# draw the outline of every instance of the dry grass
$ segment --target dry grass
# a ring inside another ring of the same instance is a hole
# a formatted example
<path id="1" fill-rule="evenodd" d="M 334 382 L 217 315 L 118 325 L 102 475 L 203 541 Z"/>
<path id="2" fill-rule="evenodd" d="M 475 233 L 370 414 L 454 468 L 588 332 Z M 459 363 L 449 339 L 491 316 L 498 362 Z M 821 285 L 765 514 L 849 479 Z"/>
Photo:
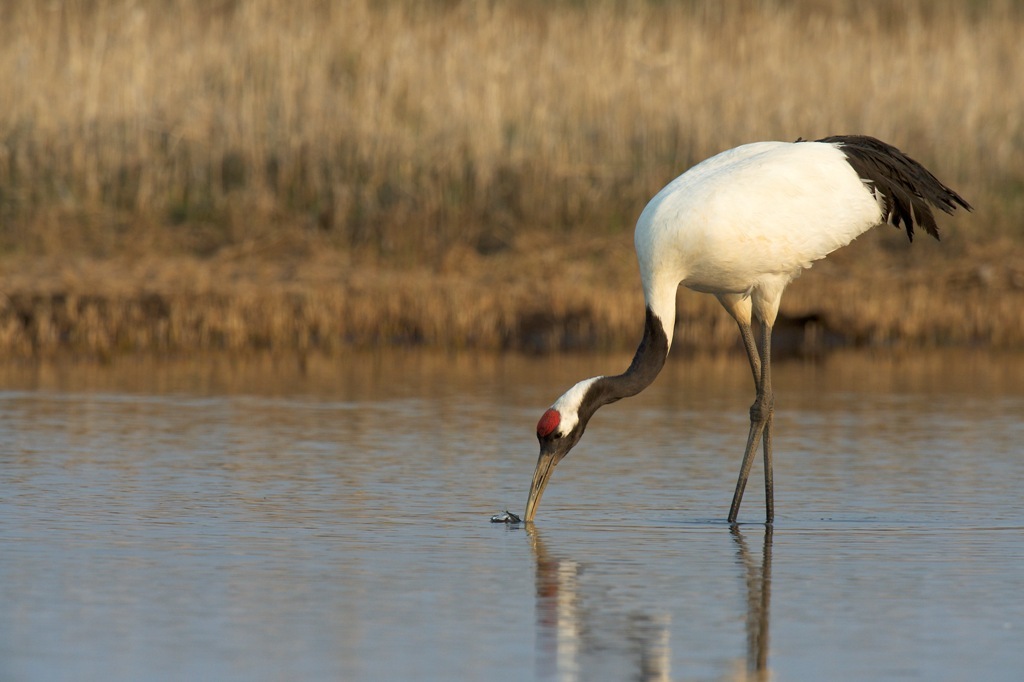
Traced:
<path id="1" fill-rule="evenodd" d="M 1020 3 L 923 0 L 828 3 L 812 0 L 742 3 L 566 2 L 347 2 L 82 0 L 46 3 L 12 0 L 0 12 L 0 208 L 5 248 L 40 253 L 176 250 L 200 253 L 286 231 L 324 231 L 337 247 L 370 246 L 383 253 L 438 259 L 455 243 L 496 250 L 523 227 L 590 232 L 628 230 L 648 196 L 690 164 L 724 148 L 755 139 L 790 139 L 866 131 L 911 151 L 982 208 L 984 229 L 1020 234 L 1024 162 L 1024 53 L 1019 47 L 1024 18 Z"/>
<path id="2" fill-rule="evenodd" d="M 1011 342 L 1022 340 L 1016 296 L 954 295 L 990 285 L 1017 293 L 1017 264 L 999 256 L 1021 251 L 1024 184 L 1024 53 L 1024 6 L 1017 2 L 764 0 L 760 2 L 416 2 L 236 0 L 72 0 L 45 3 L 11 0 L 0 8 L 0 243 L 6 258 L 0 348 L 27 355 L 70 346 L 101 354 L 136 348 L 337 348 L 350 343 L 395 342 L 537 348 L 630 345 L 638 324 L 635 268 L 628 235 L 643 204 L 659 187 L 698 159 L 745 141 L 867 132 L 907 149 L 979 208 L 947 231 L 942 250 L 906 258 L 877 238 L 857 245 L 843 267 L 892 263 L 883 276 L 850 275 L 849 284 L 809 275 L 795 285 L 787 308 L 800 315 L 826 300 L 818 286 L 843 302 L 826 321 L 862 344 L 899 337 L 935 342 Z M 684 309 L 683 347 L 731 341 L 733 329 L 712 304 L 695 297 Z M 990 258 L 996 282 L 974 287 L 978 268 L 976 248 Z"/>
<path id="3" fill-rule="evenodd" d="M 181 356 L 206 351 L 339 355 L 354 347 L 418 346 L 538 352 L 594 349 L 631 351 L 642 329 L 642 298 L 628 237 L 591 239 L 584 254 L 550 237 L 517 241 L 502 253 L 485 257 L 470 249 L 453 250 L 439 268 L 379 269 L 327 248 L 307 256 L 257 260 L 228 250 L 206 260 L 188 256 L 64 261 L 47 258 L 24 263 L 17 272 L 0 273 L 0 356 L 7 358 L 80 357 L 106 359 L 139 352 Z M 785 299 L 775 337 L 776 347 L 783 353 L 817 354 L 839 346 L 910 349 L 961 346 L 1019 349 L 1024 341 L 1024 252 L 1009 253 L 1006 243 L 972 250 L 970 260 L 934 263 L 932 269 L 906 271 L 907 252 L 876 248 L 870 262 L 856 255 L 822 262 L 794 283 Z M 713 297 L 682 291 L 674 355 L 740 352 L 735 326 Z M 521 276 L 524 264 L 553 275 L 543 280 Z"/>

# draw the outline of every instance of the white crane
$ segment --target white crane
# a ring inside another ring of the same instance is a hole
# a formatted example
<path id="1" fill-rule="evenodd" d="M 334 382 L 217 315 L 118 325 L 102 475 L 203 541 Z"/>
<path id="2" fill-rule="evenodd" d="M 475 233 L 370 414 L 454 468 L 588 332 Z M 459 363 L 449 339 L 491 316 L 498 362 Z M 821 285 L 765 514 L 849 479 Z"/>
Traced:
<path id="1" fill-rule="evenodd" d="M 750 429 L 727 521 L 735 523 L 757 445 L 763 440 L 767 523 L 773 523 L 772 436 L 774 397 L 771 381 L 771 334 L 785 287 L 805 269 L 874 226 L 885 223 L 904 228 L 912 241 L 915 224 L 937 239 L 939 235 L 931 205 L 951 214 L 959 206 L 970 211 L 971 206 L 921 165 L 896 148 L 869 136 L 834 136 L 815 141 L 763 142 L 742 145 L 703 161 L 672 181 L 649 202 L 638 220 L 634 238 L 646 304 L 644 336 L 629 367 L 622 375 L 593 377 L 577 383 L 544 412 L 537 425 L 540 453 L 531 485 L 524 520 L 531 523 L 554 468 L 578 442 L 598 407 L 639 393 L 653 381 L 662 368 L 673 339 L 678 286 L 715 295 L 737 323 L 753 376 L 757 396 L 750 410 Z M 755 317 L 760 326 L 759 348 L 750 325 Z"/>

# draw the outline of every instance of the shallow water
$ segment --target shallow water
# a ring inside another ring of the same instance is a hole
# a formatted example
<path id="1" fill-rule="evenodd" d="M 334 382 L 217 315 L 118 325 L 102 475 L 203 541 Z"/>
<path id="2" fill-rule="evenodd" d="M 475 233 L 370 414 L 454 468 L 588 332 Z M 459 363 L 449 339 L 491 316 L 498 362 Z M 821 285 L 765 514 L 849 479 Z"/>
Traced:
<path id="1" fill-rule="evenodd" d="M 1024 665 L 1024 445 L 1024 358 L 950 353 L 896 358 L 838 354 L 818 364 L 784 363 L 776 368 L 776 524 L 766 530 L 757 464 L 736 530 L 724 522 L 740 458 L 752 389 L 742 359 L 673 360 L 648 392 L 600 410 L 583 441 L 557 470 L 533 527 L 490 524 L 489 517 L 505 508 L 521 513 L 537 452 L 532 427 L 545 406 L 578 378 L 623 368 L 629 357 L 546 358 L 396 354 L 289 362 L 120 363 L 113 367 L 7 367 L 0 374 L 0 680 L 559 679 L 831 679 L 1017 680 Z"/>

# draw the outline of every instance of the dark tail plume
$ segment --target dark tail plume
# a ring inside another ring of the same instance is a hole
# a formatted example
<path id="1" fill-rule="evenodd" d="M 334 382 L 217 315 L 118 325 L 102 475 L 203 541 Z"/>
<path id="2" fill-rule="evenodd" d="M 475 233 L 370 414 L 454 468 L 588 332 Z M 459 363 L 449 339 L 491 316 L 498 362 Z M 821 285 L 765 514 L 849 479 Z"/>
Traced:
<path id="1" fill-rule="evenodd" d="M 931 207 L 936 207 L 951 215 L 958 206 L 968 210 L 973 209 L 961 196 L 938 180 L 935 176 L 920 164 L 895 147 L 869 136 L 851 135 L 826 137 L 816 141 L 838 145 L 855 171 L 882 199 L 884 220 L 898 228 L 903 225 L 910 240 L 913 240 L 915 223 L 933 237 L 939 239 L 939 231 Z"/>

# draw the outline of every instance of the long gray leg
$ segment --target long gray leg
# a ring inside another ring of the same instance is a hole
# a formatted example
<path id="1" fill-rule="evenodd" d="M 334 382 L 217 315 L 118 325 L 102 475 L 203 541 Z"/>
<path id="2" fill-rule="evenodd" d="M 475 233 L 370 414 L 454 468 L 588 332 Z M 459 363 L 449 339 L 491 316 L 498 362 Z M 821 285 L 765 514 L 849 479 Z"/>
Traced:
<path id="1" fill-rule="evenodd" d="M 762 344 L 762 368 L 761 395 L 762 417 L 765 421 L 763 436 L 763 451 L 765 488 L 766 524 L 772 524 L 774 519 L 774 497 L 772 443 L 772 434 L 774 410 L 774 395 L 771 382 L 771 325 L 763 324 L 762 329 L 763 333 Z"/>
<path id="2" fill-rule="evenodd" d="M 759 391 L 761 379 L 761 364 L 750 324 L 737 320 L 738 325 L 744 347 L 747 354 L 752 373 L 756 392 Z"/>
<path id="3" fill-rule="evenodd" d="M 752 371 L 755 375 L 756 397 L 750 411 L 750 429 L 741 467 L 728 517 L 729 523 L 735 523 L 758 444 L 764 435 L 765 485 L 766 495 L 766 518 L 768 523 L 772 523 L 774 515 L 771 429 L 774 406 L 774 398 L 771 386 L 770 357 L 771 339 L 771 327 L 762 321 L 761 326 L 761 345 L 759 358 L 749 325 L 739 323 L 741 333 Z"/>

